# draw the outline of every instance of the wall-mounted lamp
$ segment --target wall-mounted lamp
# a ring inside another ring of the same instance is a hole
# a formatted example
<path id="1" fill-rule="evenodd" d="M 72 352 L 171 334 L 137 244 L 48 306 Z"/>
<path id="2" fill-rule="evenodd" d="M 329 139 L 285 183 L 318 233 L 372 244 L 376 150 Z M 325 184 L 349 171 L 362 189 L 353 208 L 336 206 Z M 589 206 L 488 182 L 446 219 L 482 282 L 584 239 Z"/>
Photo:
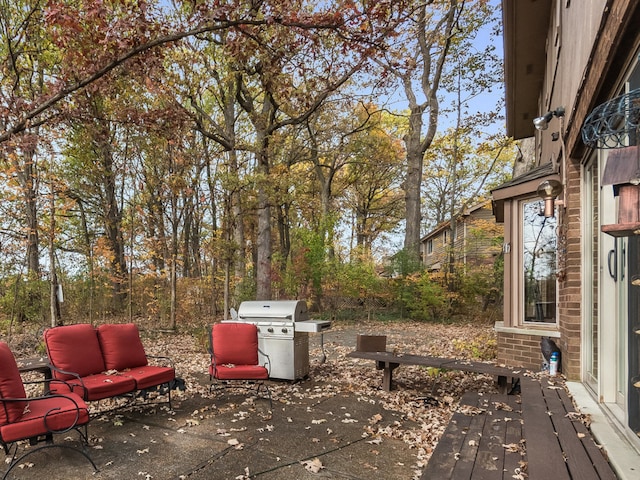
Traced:
<path id="1" fill-rule="evenodd" d="M 540 183 L 537 189 L 537 194 L 545 201 L 544 216 L 547 217 L 554 217 L 555 199 L 563 192 L 563 187 L 561 182 L 555 179 L 549 179 L 551 180 L 546 180 Z"/>
<path id="2" fill-rule="evenodd" d="M 538 117 L 533 120 L 534 127 L 538 130 L 546 130 L 550 121 L 554 116 L 559 117 L 563 117 L 565 114 L 565 107 L 557 107 L 555 110 L 547 112 L 544 116 Z"/>

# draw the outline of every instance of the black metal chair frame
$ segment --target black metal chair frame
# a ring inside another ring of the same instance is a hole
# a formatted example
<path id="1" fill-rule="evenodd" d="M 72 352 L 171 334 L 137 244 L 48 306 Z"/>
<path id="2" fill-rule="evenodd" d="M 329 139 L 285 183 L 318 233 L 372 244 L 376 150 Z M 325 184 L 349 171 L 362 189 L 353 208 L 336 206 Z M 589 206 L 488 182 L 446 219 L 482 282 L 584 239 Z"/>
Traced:
<path id="1" fill-rule="evenodd" d="M 268 399 L 270 410 L 272 410 L 272 398 L 270 390 L 268 386 L 263 380 L 243 379 L 219 379 L 210 374 L 209 376 L 210 384 L 209 392 L 215 394 L 220 386 L 225 393 L 227 389 L 240 389 L 250 391 L 255 391 L 257 397 Z M 213 327 L 209 328 L 209 343 L 208 350 L 214 370 L 216 367 L 215 357 L 213 353 Z M 268 355 L 258 348 L 258 352 L 266 358 L 266 361 L 263 365 L 270 375 L 270 360 Z M 266 393 L 266 397 L 259 395 L 262 388 Z"/>
<path id="2" fill-rule="evenodd" d="M 77 452 L 84 456 L 92 465 L 95 472 L 99 471 L 96 465 L 87 452 L 88 440 L 88 422 L 81 425 L 77 425 L 79 418 L 79 407 L 76 401 L 71 397 L 59 394 L 45 394 L 45 395 L 23 398 L 0 398 L 0 403 L 11 402 L 30 402 L 53 398 L 63 398 L 67 401 L 72 402 L 76 408 L 76 417 L 74 423 L 68 428 L 61 430 L 56 430 L 52 429 L 47 426 L 47 432 L 36 436 L 7 443 L 0 439 L 3 448 L 6 455 L 11 455 L 11 459 L 8 470 L 2 475 L 2 480 L 5 480 L 13 469 L 18 465 L 27 457 L 44 449 L 57 448 L 69 449 Z M 66 433 L 72 430 L 77 431 L 80 437 L 81 448 L 65 444 L 53 443 L 53 435 Z M 18 443 L 23 440 L 28 440 L 30 446 L 34 446 L 37 448 L 30 449 L 18 457 Z M 45 380 L 41 381 L 36 381 L 22 382 L 25 384 L 36 384 L 40 383 L 45 384 L 45 392 L 47 391 L 49 382 L 61 382 L 58 380 Z M 47 419 L 50 414 L 53 414 L 61 408 L 54 408 L 45 413 L 44 418 L 45 425 L 47 425 Z M 45 444 L 37 446 L 43 442 Z"/>
<path id="3" fill-rule="evenodd" d="M 170 383 L 164 383 L 152 388 L 132 391 L 106 398 L 121 398 L 128 399 L 128 403 L 104 410 L 100 410 L 100 413 L 107 413 L 124 408 L 139 406 L 143 406 L 168 404 L 169 409 L 172 410 L 171 393 L 171 387 Z M 161 391 L 166 384 L 167 401 L 149 402 L 137 402 L 137 398 L 141 397 L 146 400 L 150 392 L 154 389 Z M 53 371 L 66 375 L 71 375 L 77 380 L 84 391 L 87 391 L 82 377 L 75 372 L 65 371 L 50 364 L 49 367 L 53 373 Z M 160 359 L 168 361 L 173 369 L 173 362 L 171 358 L 162 356 L 151 356 L 147 355 L 147 358 L 156 360 Z M 71 385 L 62 380 L 53 379 L 48 381 L 55 382 L 65 383 L 71 387 Z M 103 399 L 97 400 L 88 400 L 83 398 L 87 402 L 98 403 Z"/>

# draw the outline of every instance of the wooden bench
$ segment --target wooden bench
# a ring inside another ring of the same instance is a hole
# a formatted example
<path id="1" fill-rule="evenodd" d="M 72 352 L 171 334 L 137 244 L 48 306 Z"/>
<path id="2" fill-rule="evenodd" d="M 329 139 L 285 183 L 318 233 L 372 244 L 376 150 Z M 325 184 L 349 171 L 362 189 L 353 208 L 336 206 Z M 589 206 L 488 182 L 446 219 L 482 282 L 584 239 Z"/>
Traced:
<path id="1" fill-rule="evenodd" d="M 508 389 L 508 379 L 511 378 L 512 382 L 519 377 L 521 370 L 514 370 L 509 368 L 497 366 L 489 363 L 448 358 L 407 354 L 396 354 L 391 352 L 381 351 L 376 352 L 364 351 L 353 351 L 348 354 L 348 357 L 361 359 L 372 360 L 376 362 L 376 368 L 383 371 L 383 375 L 382 388 L 386 391 L 390 391 L 393 387 L 393 371 L 401 365 L 416 365 L 449 370 L 455 370 L 492 375 L 497 378 L 498 387 L 502 393 L 506 393 Z"/>
<path id="2" fill-rule="evenodd" d="M 561 383 L 545 378 L 540 381 L 534 378 L 521 376 L 521 395 L 505 395 L 501 394 L 481 395 L 476 392 L 465 393 L 422 474 L 422 480 L 441 479 L 467 480 L 528 478 L 533 479 L 576 480 L 616 480 L 616 475 L 580 418 Z"/>
<path id="3" fill-rule="evenodd" d="M 49 391 L 50 383 L 52 376 L 51 368 L 47 356 L 39 356 L 37 357 L 32 357 L 17 359 L 17 363 L 18 369 L 21 374 L 26 373 L 35 372 L 43 375 L 44 379 L 43 386 L 43 393 L 48 395 Z M 32 383 L 30 382 L 25 382 L 25 384 Z"/>
<path id="4" fill-rule="evenodd" d="M 51 379 L 51 370 L 49 362 L 47 356 L 39 356 L 37 357 L 31 357 L 27 358 L 17 359 L 17 363 L 18 369 L 20 373 L 35 372 L 40 373 L 44 375 L 45 379 Z"/>

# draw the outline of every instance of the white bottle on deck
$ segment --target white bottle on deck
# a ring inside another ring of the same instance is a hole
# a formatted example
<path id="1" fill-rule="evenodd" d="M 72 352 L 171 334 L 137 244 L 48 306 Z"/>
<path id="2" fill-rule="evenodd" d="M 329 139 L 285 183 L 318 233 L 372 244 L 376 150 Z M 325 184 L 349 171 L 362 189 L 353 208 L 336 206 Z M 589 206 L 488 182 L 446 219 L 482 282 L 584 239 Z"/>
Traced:
<path id="1" fill-rule="evenodd" d="M 551 356 L 549 368 L 549 375 L 552 377 L 556 376 L 558 372 L 558 369 L 559 357 L 557 352 L 553 352 Z"/>

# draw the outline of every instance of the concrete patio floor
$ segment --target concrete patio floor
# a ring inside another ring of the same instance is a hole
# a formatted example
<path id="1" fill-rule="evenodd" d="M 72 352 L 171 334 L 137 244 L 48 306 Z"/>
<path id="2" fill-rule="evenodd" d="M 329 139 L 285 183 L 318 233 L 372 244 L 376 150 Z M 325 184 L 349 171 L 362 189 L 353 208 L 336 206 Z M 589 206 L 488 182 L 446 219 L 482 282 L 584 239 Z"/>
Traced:
<path id="1" fill-rule="evenodd" d="M 89 424 L 90 443 L 89 454 L 100 470 L 96 473 L 84 457 L 68 449 L 46 449 L 27 458 L 23 464 L 12 471 L 10 478 L 21 479 L 178 479 L 242 479 L 246 478 L 281 479 L 333 478 L 340 479 L 408 479 L 414 476 L 415 453 L 401 440 L 364 436 L 363 426 L 375 423 L 393 428 L 396 423 L 405 421 L 400 415 L 386 411 L 378 404 L 340 395 L 318 401 L 303 396 L 295 403 L 284 405 L 274 403 L 274 411 L 270 415 L 268 400 L 262 399 L 246 402 L 242 392 L 232 392 L 215 400 L 194 396 L 175 401 L 173 411 L 163 407 L 139 407 L 122 409 L 96 417 Z M 57 438 L 55 442 L 75 441 L 78 435 L 73 432 Z M 312 380 L 301 384 L 313 389 Z M 320 470 L 313 474 L 314 466 Z"/>
<path id="2" fill-rule="evenodd" d="M 172 411 L 165 405 L 125 407 L 103 414 L 93 414 L 88 427 L 90 442 L 88 453 L 99 469 L 96 473 L 83 455 L 68 449 L 46 449 L 32 455 L 11 471 L 9 479 L 103 479 L 134 480 L 196 479 L 219 480 L 254 478 L 265 479 L 412 479 L 420 476 L 416 449 L 392 435 L 376 435 L 375 431 L 408 428 L 420 429 L 420 425 L 401 412 L 390 411 L 381 399 L 375 397 L 379 377 L 370 364 L 364 367 L 371 375 L 373 396 L 363 395 L 356 389 L 335 388 L 330 379 L 340 375 L 335 365 L 343 352 L 353 348 L 357 330 L 347 329 L 325 333 L 328 361 L 319 367 L 319 335 L 310 335 L 312 372 L 308 378 L 294 382 L 279 380 L 268 381 L 273 397 L 273 412 L 269 408 L 269 401 L 238 390 L 216 395 L 207 395 L 209 383 L 205 365 L 195 367 L 198 372 L 189 372 L 186 392 L 172 392 Z M 71 432 L 54 438 L 56 443 L 66 442 L 78 446 L 78 433 Z M 364 387 L 368 380 L 363 377 L 359 381 Z"/>

